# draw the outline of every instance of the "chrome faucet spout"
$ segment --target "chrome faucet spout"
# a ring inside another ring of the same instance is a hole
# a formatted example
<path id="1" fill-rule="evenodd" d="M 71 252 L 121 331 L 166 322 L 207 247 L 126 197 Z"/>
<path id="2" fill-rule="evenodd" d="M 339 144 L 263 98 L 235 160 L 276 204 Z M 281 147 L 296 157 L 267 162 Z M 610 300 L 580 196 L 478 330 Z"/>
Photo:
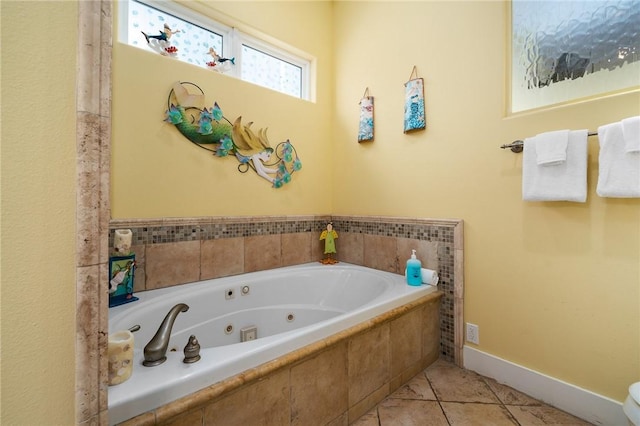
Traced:
<path id="1" fill-rule="evenodd" d="M 183 303 L 179 303 L 172 307 L 165 317 L 153 338 L 149 342 L 144 349 L 144 358 L 143 365 L 148 367 L 160 365 L 166 360 L 166 353 L 168 346 L 172 328 L 175 320 L 179 313 L 188 311 L 189 306 Z"/>

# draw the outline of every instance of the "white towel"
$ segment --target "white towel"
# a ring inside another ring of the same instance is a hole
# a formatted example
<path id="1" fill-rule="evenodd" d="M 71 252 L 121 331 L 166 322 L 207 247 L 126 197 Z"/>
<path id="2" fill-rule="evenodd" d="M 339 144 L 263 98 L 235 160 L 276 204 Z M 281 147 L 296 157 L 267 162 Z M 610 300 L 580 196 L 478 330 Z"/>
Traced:
<path id="1" fill-rule="evenodd" d="M 634 152 L 640 152 L 640 116 L 635 116 L 637 117 L 632 117 L 622 120 L 622 127 L 623 135 L 625 142 L 625 152 L 629 153 Z"/>
<path id="2" fill-rule="evenodd" d="M 552 166 L 561 164 L 566 161 L 567 153 L 567 148 L 569 136 L 569 130 L 560 130 L 539 134 L 535 137 L 536 159 L 538 165 Z"/>
<path id="3" fill-rule="evenodd" d="M 523 201 L 562 201 L 585 202 L 587 197 L 587 130 L 569 131 L 566 161 L 562 164 L 551 166 L 538 166 L 536 156 L 536 137 L 525 139 L 523 159 L 523 176 L 522 183 Z"/>
<path id="4" fill-rule="evenodd" d="M 438 282 L 439 282 L 439 276 L 437 271 L 429 269 L 423 268 L 421 268 L 422 283 L 428 285 L 437 286 Z M 405 277 L 407 276 L 407 272 L 405 268 Z"/>
<path id="5" fill-rule="evenodd" d="M 627 198 L 640 197 L 640 152 L 626 152 L 623 134 L 623 127 L 622 122 L 617 122 L 598 127 L 598 134 L 600 147 L 599 158 L 599 174 L 597 188 L 597 194 L 602 197 Z"/>

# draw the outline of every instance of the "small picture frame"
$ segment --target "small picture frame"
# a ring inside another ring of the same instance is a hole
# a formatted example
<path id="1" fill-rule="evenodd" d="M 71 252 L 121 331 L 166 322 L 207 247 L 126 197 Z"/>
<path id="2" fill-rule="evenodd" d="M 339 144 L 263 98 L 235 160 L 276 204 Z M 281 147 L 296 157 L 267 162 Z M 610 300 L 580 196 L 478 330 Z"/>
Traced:
<path id="1" fill-rule="evenodd" d="M 135 254 L 131 254 L 124 256 L 112 256 L 109 260 L 109 307 L 117 306 L 139 300 L 133 294 L 135 265 L 136 267 Z"/>
<path id="2" fill-rule="evenodd" d="M 405 83 L 404 125 L 404 133 L 427 128 L 426 127 L 426 122 L 424 92 L 424 83 L 422 78 L 417 78 L 417 73 L 415 65 L 410 76 L 410 80 Z M 415 74 L 416 78 L 412 78 Z"/>
<path id="3" fill-rule="evenodd" d="M 374 139 L 374 97 L 369 95 L 369 90 L 368 87 L 359 103 L 360 109 L 360 113 L 358 137 L 358 142 L 371 141 Z"/>

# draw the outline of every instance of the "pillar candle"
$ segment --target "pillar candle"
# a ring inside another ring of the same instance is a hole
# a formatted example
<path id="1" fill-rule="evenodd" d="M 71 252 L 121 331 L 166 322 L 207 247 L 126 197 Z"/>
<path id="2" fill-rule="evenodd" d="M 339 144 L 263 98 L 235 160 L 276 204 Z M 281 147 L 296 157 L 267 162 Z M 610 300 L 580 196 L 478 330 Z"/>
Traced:
<path id="1" fill-rule="evenodd" d="M 108 344 L 109 385 L 117 385 L 127 380 L 131 376 L 133 367 L 134 341 L 133 334 L 127 330 L 122 330 L 109 335 Z"/>
<path id="2" fill-rule="evenodd" d="M 116 255 L 125 256 L 130 254 L 131 245 L 132 239 L 132 231 L 129 229 L 116 229 L 114 236 L 114 251 Z"/>

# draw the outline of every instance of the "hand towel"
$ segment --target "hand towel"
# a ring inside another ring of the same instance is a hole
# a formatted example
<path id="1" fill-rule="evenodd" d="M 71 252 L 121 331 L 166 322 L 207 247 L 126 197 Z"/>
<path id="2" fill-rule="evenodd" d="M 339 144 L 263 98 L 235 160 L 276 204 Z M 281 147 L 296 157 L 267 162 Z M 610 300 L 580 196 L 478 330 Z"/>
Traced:
<path id="1" fill-rule="evenodd" d="M 438 286 L 437 285 L 439 281 L 439 276 L 437 271 L 429 269 L 423 268 L 421 270 L 422 277 L 422 281 L 425 285 L 426 284 L 434 286 Z"/>
<path id="2" fill-rule="evenodd" d="M 422 283 L 428 285 L 437 286 L 437 285 L 439 281 L 439 276 L 437 271 L 429 269 L 423 268 L 421 268 Z M 407 274 L 406 268 L 405 271 L 405 278 Z"/>
<path id="3" fill-rule="evenodd" d="M 585 202 L 587 197 L 587 130 L 569 131 L 566 162 L 551 167 L 537 164 L 536 148 L 537 137 L 527 138 L 524 144 L 522 190 L 524 201 L 562 201 Z"/>
<path id="4" fill-rule="evenodd" d="M 599 158 L 599 174 L 596 193 L 602 197 L 629 198 L 640 197 L 640 152 L 626 152 L 622 121 L 601 126 L 598 129 L 598 134 L 600 147 Z"/>
<path id="5" fill-rule="evenodd" d="M 635 116 L 637 117 L 632 117 L 622 120 L 622 127 L 623 135 L 625 143 L 625 152 L 628 153 L 636 152 L 640 152 L 640 116 Z"/>
<path id="6" fill-rule="evenodd" d="M 567 153 L 567 148 L 569 136 L 569 130 L 560 130 L 539 134 L 535 137 L 536 159 L 538 165 L 555 166 L 563 163 L 566 161 Z"/>

